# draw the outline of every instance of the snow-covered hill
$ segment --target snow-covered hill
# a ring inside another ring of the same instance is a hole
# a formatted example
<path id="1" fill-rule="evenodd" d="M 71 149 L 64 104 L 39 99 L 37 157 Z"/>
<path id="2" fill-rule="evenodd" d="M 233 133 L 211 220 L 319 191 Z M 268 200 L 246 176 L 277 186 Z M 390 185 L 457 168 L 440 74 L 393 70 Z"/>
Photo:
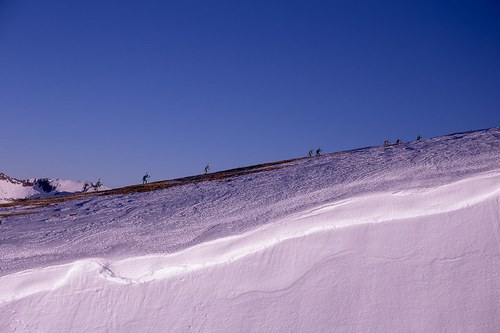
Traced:
<path id="1" fill-rule="evenodd" d="M 81 192 L 86 182 L 81 181 L 54 179 L 49 179 L 45 178 L 41 179 L 19 180 L 0 173 L 0 203 L 6 203 L 21 199 L 31 199 L 45 197 L 49 197 L 57 195 L 62 195 L 70 193 Z M 102 186 L 101 190 L 108 189 Z M 92 187 L 89 191 L 93 191 Z"/>
<path id="2" fill-rule="evenodd" d="M 34 182 L 18 180 L 19 179 L 12 178 L 0 172 L 0 203 L 10 202 L 17 199 L 26 198 L 37 194 L 39 192 L 34 189 Z"/>
<path id="3" fill-rule="evenodd" d="M 71 200 L 39 200 L 28 204 L 0 207 L 0 331 L 53 332 L 444 332 L 500 332 L 500 128 L 457 134 L 386 147 L 372 147 L 198 177 L 75 197 Z"/>

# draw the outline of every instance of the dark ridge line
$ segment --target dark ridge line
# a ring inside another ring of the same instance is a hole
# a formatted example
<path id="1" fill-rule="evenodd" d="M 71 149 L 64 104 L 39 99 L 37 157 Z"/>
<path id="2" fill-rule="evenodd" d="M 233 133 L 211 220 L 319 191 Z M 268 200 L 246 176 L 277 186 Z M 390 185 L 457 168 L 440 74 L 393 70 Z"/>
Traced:
<path id="1" fill-rule="evenodd" d="M 52 203 L 56 203 L 86 198 L 92 196 L 101 196 L 140 193 L 153 191 L 202 182 L 211 181 L 223 180 L 254 173 L 266 172 L 285 167 L 284 164 L 303 159 L 304 158 L 295 158 L 281 161 L 265 163 L 251 166 L 231 169 L 205 174 L 191 176 L 142 184 L 131 185 L 115 189 L 106 190 L 98 192 L 81 193 L 82 192 L 44 198 L 26 199 L 17 200 L 7 203 L 0 204 L 0 207 L 29 206 L 46 206 Z M 13 214 L 2 214 L 4 217 Z"/>

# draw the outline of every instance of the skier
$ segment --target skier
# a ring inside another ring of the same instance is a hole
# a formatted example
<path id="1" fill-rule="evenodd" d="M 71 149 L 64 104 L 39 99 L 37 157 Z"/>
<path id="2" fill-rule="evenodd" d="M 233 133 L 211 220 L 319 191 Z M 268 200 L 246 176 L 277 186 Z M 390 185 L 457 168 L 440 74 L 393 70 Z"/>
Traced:
<path id="1" fill-rule="evenodd" d="M 318 148 L 316 151 L 316 156 L 320 156 L 321 154 L 321 150 L 322 152 L 321 148 Z"/>
<path id="2" fill-rule="evenodd" d="M 204 174 L 207 174 L 210 169 L 210 164 L 207 164 L 204 169 Z"/>
<path id="3" fill-rule="evenodd" d="M 149 177 L 150 179 L 150 177 L 147 172 L 143 177 L 142 180 L 142 184 L 147 184 L 148 180 Z"/>
<path id="4" fill-rule="evenodd" d="M 418 141 L 420 141 L 422 138 L 419 134 L 416 139 Z"/>
<path id="5" fill-rule="evenodd" d="M 90 182 L 86 181 L 84 184 L 84 186 L 82 190 L 82 192 L 87 192 L 90 188 L 92 186 Z"/>
<path id="6" fill-rule="evenodd" d="M 396 142 L 396 145 L 399 145 L 402 141 L 398 138 Z"/>
<path id="7" fill-rule="evenodd" d="M 308 153 L 310 158 L 311 156 L 312 158 L 313 153 L 313 149 L 310 149 Z"/>
<path id="8" fill-rule="evenodd" d="M 101 183 L 100 178 L 98 181 L 94 186 L 95 191 L 98 192 L 99 189 L 102 185 L 102 181 Z"/>

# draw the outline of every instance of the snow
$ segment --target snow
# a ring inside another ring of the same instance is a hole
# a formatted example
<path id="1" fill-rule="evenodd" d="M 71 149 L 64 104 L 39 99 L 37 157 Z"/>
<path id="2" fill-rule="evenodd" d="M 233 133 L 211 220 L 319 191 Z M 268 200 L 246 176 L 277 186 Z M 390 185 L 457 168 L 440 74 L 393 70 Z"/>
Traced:
<path id="1" fill-rule="evenodd" d="M 62 192 L 73 193 L 82 191 L 85 182 L 82 181 L 68 180 L 55 179 L 51 181 L 51 185 L 55 187 L 58 192 Z"/>
<path id="2" fill-rule="evenodd" d="M 0 218 L 0 331 L 71 332 L 382 332 L 500 332 L 500 127 L 488 130 L 452 135 L 387 147 L 373 147 L 286 162 L 274 170 L 191 184 L 151 192 L 105 196 L 90 196 L 83 200 L 67 201 L 43 207 L 0 207 L 0 214 L 31 213 Z"/>
<path id="3" fill-rule="evenodd" d="M 0 204 L 11 201 L 13 199 L 20 199 L 29 197 L 34 195 L 38 193 L 33 187 L 25 186 L 20 182 L 15 180 L 11 181 L 4 179 L 0 179 Z"/>
<path id="4" fill-rule="evenodd" d="M 55 179 L 49 179 L 49 184 L 55 189 L 50 192 L 44 192 L 38 185 L 27 185 L 27 184 L 15 179 L 0 179 L 0 204 L 12 202 L 12 201 L 22 199 L 31 199 L 45 197 L 49 197 L 57 195 L 72 193 L 81 192 L 86 182 L 82 181 Z M 109 188 L 103 185 L 99 190 L 108 190 Z M 35 183 L 37 179 L 31 179 L 27 182 Z M 92 188 L 88 192 L 96 191 Z"/>

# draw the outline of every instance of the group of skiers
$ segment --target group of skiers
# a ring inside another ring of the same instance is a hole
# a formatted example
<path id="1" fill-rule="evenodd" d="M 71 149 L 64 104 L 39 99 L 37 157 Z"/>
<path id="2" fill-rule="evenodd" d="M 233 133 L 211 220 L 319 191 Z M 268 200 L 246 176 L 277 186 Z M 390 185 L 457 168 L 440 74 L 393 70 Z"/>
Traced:
<path id="1" fill-rule="evenodd" d="M 85 182 L 82 192 L 86 192 L 92 188 L 95 191 L 99 191 L 99 189 L 102 185 L 100 178 L 95 184 L 91 182 Z M 312 148 L 308 152 L 309 157 L 312 157 L 315 151 L 315 156 L 320 156 L 323 149 L 319 148 L 314 151 Z M 147 171 L 146 173 L 142 178 L 142 184 L 148 184 L 148 179 L 152 176 L 150 176 Z M 211 167 L 210 164 L 207 164 L 204 169 L 204 174 L 206 175 L 209 171 Z M 389 140 L 385 140 L 384 142 L 384 146 L 392 146 L 391 142 Z M 402 141 L 398 138 L 396 141 L 395 145 L 402 143 Z M 419 134 L 416 139 L 417 141 L 421 140 L 422 137 Z"/>
<path id="2" fill-rule="evenodd" d="M 146 184 L 148 183 L 148 179 L 151 177 L 147 171 L 146 173 L 142 178 L 142 184 Z M 204 174 L 207 174 L 209 171 L 211 167 L 210 164 L 207 164 L 204 169 Z"/>
<path id="3" fill-rule="evenodd" d="M 92 189 L 97 192 L 101 188 L 102 184 L 101 180 L 100 179 L 94 184 L 93 182 L 87 181 L 85 182 L 83 187 L 82 192 L 87 192 L 91 189 Z M 151 178 L 151 177 L 147 171 L 146 173 L 142 178 L 142 184 L 146 184 L 148 183 L 148 179 Z M 207 174 L 211 168 L 210 164 L 207 164 L 204 169 L 204 174 Z"/>
<path id="4" fill-rule="evenodd" d="M 404 142 L 402 140 L 398 138 L 396 141 L 395 145 L 391 143 L 390 140 L 385 140 L 384 142 L 384 146 L 389 146 L 398 145 Z M 322 151 L 321 148 L 318 148 L 315 152 L 315 156 L 320 156 Z M 314 152 L 313 148 L 308 151 L 308 156 L 311 157 L 313 156 Z M 416 141 L 420 141 L 422 138 L 419 134 L 416 138 Z"/>
<path id="5" fill-rule="evenodd" d="M 98 192 L 102 185 L 100 178 L 99 179 L 95 184 L 89 181 L 86 181 L 84 184 L 84 188 L 83 186 L 82 192 L 86 192 L 92 189 L 96 192 Z"/>
<path id="6" fill-rule="evenodd" d="M 323 149 L 319 148 L 314 152 L 316 152 L 316 156 L 320 156 L 322 151 L 322 150 Z M 310 149 L 308 153 L 309 157 L 312 157 L 313 155 L 313 149 Z"/>
<path id="7" fill-rule="evenodd" d="M 391 143 L 390 140 L 385 140 L 384 142 L 384 146 L 387 146 L 398 145 L 402 143 L 402 142 L 399 138 L 395 141 L 397 142 L 394 144 Z M 416 138 L 416 141 L 420 141 L 422 138 L 419 134 Z"/>

